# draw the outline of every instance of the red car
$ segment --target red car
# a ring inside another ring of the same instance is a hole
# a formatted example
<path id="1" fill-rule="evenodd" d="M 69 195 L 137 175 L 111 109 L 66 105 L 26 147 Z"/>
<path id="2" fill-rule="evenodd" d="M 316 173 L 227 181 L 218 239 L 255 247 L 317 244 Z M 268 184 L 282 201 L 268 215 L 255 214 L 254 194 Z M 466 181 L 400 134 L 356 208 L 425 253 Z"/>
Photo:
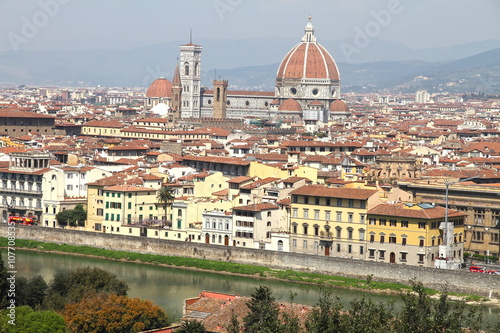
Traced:
<path id="1" fill-rule="evenodd" d="M 469 269 L 470 272 L 478 272 L 483 273 L 485 272 L 485 268 L 478 266 L 470 266 Z"/>

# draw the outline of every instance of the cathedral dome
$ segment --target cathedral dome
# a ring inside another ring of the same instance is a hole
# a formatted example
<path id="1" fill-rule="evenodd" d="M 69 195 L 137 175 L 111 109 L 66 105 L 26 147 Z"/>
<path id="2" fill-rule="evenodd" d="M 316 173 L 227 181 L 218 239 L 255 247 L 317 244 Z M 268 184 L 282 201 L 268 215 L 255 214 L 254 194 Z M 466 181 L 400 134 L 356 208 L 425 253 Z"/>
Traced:
<path id="1" fill-rule="evenodd" d="M 325 48 L 317 42 L 314 33 L 314 28 L 309 21 L 305 29 L 305 33 L 301 42 L 291 49 L 283 59 L 279 67 L 277 74 L 277 80 L 286 80 L 293 79 L 297 80 L 306 79 L 328 79 L 334 81 L 339 81 L 340 79 L 338 68 L 333 58 Z"/>
<path id="2" fill-rule="evenodd" d="M 278 110 L 281 111 L 302 111 L 302 107 L 301 106 L 296 100 L 292 99 L 287 99 L 279 106 Z"/>
<path id="3" fill-rule="evenodd" d="M 152 82 L 148 89 L 146 93 L 146 97 L 152 98 L 157 97 L 164 97 L 171 98 L 172 96 L 172 86 L 171 82 L 167 79 L 163 77 L 159 77 L 159 78 Z"/>
<path id="4" fill-rule="evenodd" d="M 347 112 L 349 111 L 349 108 L 345 102 L 339 99 L 332 101 L 329 108 L 330 111 L 335 111 L 340 112 L 338 111 Z"/>

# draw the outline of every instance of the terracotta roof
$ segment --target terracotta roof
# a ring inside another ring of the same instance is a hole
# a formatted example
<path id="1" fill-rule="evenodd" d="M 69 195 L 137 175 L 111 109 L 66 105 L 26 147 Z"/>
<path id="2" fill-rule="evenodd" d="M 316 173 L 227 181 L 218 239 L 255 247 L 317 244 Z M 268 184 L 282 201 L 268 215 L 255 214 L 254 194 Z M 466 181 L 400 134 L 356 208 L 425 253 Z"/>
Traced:
<path id="1" fill-rule="evenodd" d="M 212 156 L 183 156 L 183 160 L 188 161 L 197 161 L 208 162 L 225 164 L 236 165 L 246 166 L 250 165 L 250 161 L 245 161 L 239 158 L 224 157 Z"/>
<path id="2" fill-rule="evenodd" d="M 280 111 L 302 111 L 302 107 L 301 106 L 296 100 L 289 98 L 282 102 L 278 109 Z"/>
<path id="3" fill-rule="evenodd" d="M 349 108 L 345 102 L 341 100 L 338 99 L 331 102 L 329 108 L 330 111 L 341 111 L 348 112 L 349 110 Z"/>
<path id="4" fill-rule="evenodd" d="M 50 115 L 42 114 L 28 111 L 24 111 L 12 109 L 0 109 L 0 118 L 47 118 L 54 119 L 57 117 Z"/>
<path id="5" fill-rule="evenodd" d="M 329 79 L 337 81 L 340 79 L 339 73 L 336 65 L 332 57 L 325 48 L 315 41 L 304 41 L 303 41 L 291 49 L 283 59 L 279 67 L 277 74 L 277 79 L 301 79 L 305 78 L 316 79 Z"/>
<path id="6" fill-rule="evenodd" d="M 320 185 L 306 185 L 292 191 L 290 194 L 297 195 L 315 196 L 322 197 L 341 198 L 352 199 L 365 200 L 369 198 L 379 192 L 375 190 L 360 189 L 350 188 L 330 188 Z"/>
<path id="7" fill-rule="evenodd" d="M 274 204 L 270 203 L 261 203 L 259 204 L 253 204 L 241 206 L 233 207 L 233 211 L 236 210 L 240 210 L 257 212 L 263 210 L 276 209 L 280 208 Z"/>
<path id="8" fill-rule="evenodd" d="M 165 78 L 161 77 L 151 83 L 146 93 L 146 97 L 172 97 L 172 85 L 170 81 Z"/>
<path id="9" fill-rule="evenodd" d="M 238 183 L 238 184 L 254 179 L 251 177 L 243 176 L 239 176 L 234 178 L 233 178 L 227 181 L 229 183 Z"/>
<path id="10" fill-rule="evenodd" d="M 262 179 L 240 187 L 242 189 L 251 189 L 256 188 L 260 186 L 274 182 L 280 180 L 280 178 L 271 177 L 267 177 L 267 178 Z"/>
<path id="11" fill-rule="evenodd" d="M 392 216 L 412 218 L 423 219 L 440 219 L 445 217 L 446 208 L 439 206 L 424 208 L 416 204 L 409 204 L 399 203 L 397 204 L 381 204 L 369 210 L 368 214 L 375 215 L 379 215 Z M 448 212 L 448 217 L 451 218 L 465 216 L 469 215 L 465 212 L 461 212 L 449 209 Z"/>
<path id="12" fill-rule="evenodd" d="M 122 192 L 151 192 L 156 193 L 156 190 L 149 188 L 144 187 L 135 185 L 123 184 L 119 184 L 121 185 L 116 185 L 105 187 L 104 186 L 104 190 Z"/>

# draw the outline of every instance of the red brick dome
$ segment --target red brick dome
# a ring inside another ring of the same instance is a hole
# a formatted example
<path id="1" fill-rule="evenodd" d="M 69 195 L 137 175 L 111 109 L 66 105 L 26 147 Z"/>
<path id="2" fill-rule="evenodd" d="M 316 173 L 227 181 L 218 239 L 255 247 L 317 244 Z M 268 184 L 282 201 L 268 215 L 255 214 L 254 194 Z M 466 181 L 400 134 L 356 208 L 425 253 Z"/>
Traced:
<path id="1" fill-rule="evenodd" d="M 329 110 L 332 111 L 345 111 L 345 112 L 349 111 L 349 108 L 345 102 L 339 99 L 332 101 L 330 104 Z"/>
<path id="2" fill-rule="evenodd" d="M 167 79 L 163 77 L 160 77 L 151 83 L 146 93 L 146 97 L 152 98 L 155 97 L 167 97 L 171 98 L 172 96 L 172 86 L 171 82 Z"/>
<path id="3" fill-rule="evenodd" d="M 302 107 L 301 106 L 296 100 L 292 99 L 287 99 L 279 106 L 278 111 L 302 111 Z"/>
<path id="4" fill-rule="evenodd" d="M 305 27 L 305 34 L 301 42 L 291 49 L 281 62 L 277 74 L 277 80 L 298 79 L 328 79 L 336 81 L 340 80 L 338 69 L 333 58 L 325 48 L 317 42 L 314 33 L 314 29 L 310 21 Z"/>

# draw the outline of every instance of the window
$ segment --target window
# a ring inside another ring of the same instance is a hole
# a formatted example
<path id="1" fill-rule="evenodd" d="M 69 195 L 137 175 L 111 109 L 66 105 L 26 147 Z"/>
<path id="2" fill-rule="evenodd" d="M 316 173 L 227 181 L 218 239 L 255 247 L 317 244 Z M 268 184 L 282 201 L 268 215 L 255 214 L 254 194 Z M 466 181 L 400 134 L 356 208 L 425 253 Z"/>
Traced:
<path id="1" fill-rule="evenodd" d="M 360 223 L 364 224 L 365 222 L 365 215 L 364 214 L 360 214 Z"/>
<path id="2" fill-rule="evenodd" d="M 375 258 L 375 249 L 369 249 L 369 258 Z"/>
<path id="3" fill-rule="evenodd" d="M 353 222 L 353 213 L 348 213 L 348 222 L 351 223 Z"/>
<path id="4" fill-rule="evenodd" d="M 359 229 L 359 240 L 362 241 L 364 240 L 365 236 L 365 230 L 363 229 Z"/>
<path id="5" fill-rule="evenodd" d="M 337 246 L 337 252 L 341 252 L 341 245 L 339 244 L 337 244 L 336 248 Z"/>
<path id="6" fill-rule="evenodd" d="M 380 237 L 380 243 L 384 243 L 385 241 L 385 235 L 381 234 Z"/>
<path id="7" fill-rule="evenodd" d="M 330 219 L 330 213 L 332 212 L 328 211 L 325 211 L 325 220 L 329 221 Z"/>
<path id="8" fill-rule="evenodd" d="M 315 199 L 315 204 L 318 205 L 320 204 L 320 199 L 321 198 L 317 197 Z"/>
<path id="9" fill-rule="evenodd" d="M 319 227 L 318 225 L 314 225 L 314 235 L 317 236 L 319 235 Z"/>
<path id="10" fill-rule="evenodd" d="M 297 224 L 295 223 L 293 224 L 292 225 L 292 233 L 296 234 L 297 232 Z"/>
<path id="11" fill-rule="evenodd" d="M 365 209 L 366 207 L 366 201 L 361 200 L 360 203 L 360 207 L 361 209 Z"/>
<path id="12" fill-rule="evenodd" d="M 406 262 L 407 260 L 407 254 L 406 252 L 402 252 L 400 253 L 401 261 Z"/>
<path id="13" fill-rule="evenodd" d="M 128 202 L 128 209 L 132 209 L 132 203 L 130 202 Z"/>
<path id="14" fill-rule="evenodd" d="M 307 245 L 307 240 L 304 240 L 303 243 L 303 249 L 307 249 L 308 243 Z"/>
<path id="15" fill-rule="evenodd" d="M 303 209 L 303 217 L 304 219 L 308 219 L 308 209 Z"/>
<path id="16" fill-rule="evenodd" d="M 298 217 L 298 209 L 297 208 L 293 208 L 293 217 L 296 218 Z"/>
<path id="17" fill-rule="evenodd" d="M 360 255 L 363 255 L 364 253 L 364 247 L 362 246 L 361 245 L 359 249 Z"/>
<path id="18" fill-rule="evenodd" d="M 339 227 L 337 227 L 336 230 L 336 236 L 337 238 L 341 238 L 341 233 L 342 229 Z"/>
<path id="19" fill-rule="evenodd" d="M 348 202 L 348 206 L 349 208 L 353 208 L 354 206 L 354 200 L 353 199 L 349 199 Z"/>
<path id="20" fill-rule="evenodd" d="M 391 220 L 393 219 L 389 220 L 391 228 L 392 227 L 396 227 L 397 225 L 396 224 L 396 220 Z"/>
<path id="21" fill-rule="evenodd" d="M 336 220 L 337 222 L 341 222 L 342 220 L 342 212 L 336 212 Z"/>
<path id="22" fill-rule="evenodd" d="M 308 234 L 308 226 L 309 225 L 305 224 L 303 226 L 303 234 L 306 235 Z"/>
<path id="23" fill-rule="evenodd" d="M 315 241 L 314 244 L 314 250 L 318 250 L 319 246 L 319 242 L 317 241 Z"/>
<path id="24" fill-rule="evenodd" d="M 384 260 L 385 260 L 385 251 L 383 250 L 379 250 L 379 259 Z"/>
<path id="25" fill-rule="evenodd" d="M 340 199 L 337 199 L 337 207 L 342 207 L 342 199 L 338 198 Z"/>
<path id="26" fill-rule="evenodd" d="M 389 237 L 389 243 L 394 243 L 398 242 L 396 240 L 396 236 L 393 234 L 392 233 Z"/>
<path id="27" fill-rule="evenodd" d="M 309 202 L 309 197 L 305 196 L 304 199 L 304 204 L 308 204 Z"/>
<path id="28" fill-rule="evenodd" d="M 346 229 L 348 230 L 348 239 L 352 239 L 353 237 L 353 229 L 351 228 Z"/>
<path id="29" fill-rule="evenodd" d="M 98 216 L 103 216 L 103 209 L 102 208 L 98 208 L 96 214 Z"/>
<path id="30" fill-rule="evenodd" d="M 295 248 L 297 247 L 297 244 L 296 239 L 292 239 L 292 247 Z"/>
<path id="31" fill-rule="evenodd" d="M 374 218 L 369 218 L 369 224 L 372 225 L 376 225 L 376 219 Z"/>
<path id="32" fill-rule="evenodd" d="M 425 255 L 423 254 L 417 254 L 418 258 L 418 263 L 424 263 L 424 259 Z"/>
<path id="33" fill-rule="evenodd" d="M 330 198 L 327 198 L 326 201 L 326 206 L 330 206 L 331 205 L 331 201 Z"/>
<path id="34" fill-rule="evenodd" d="M 380 219 L 379 221 L 379 225 L 382 226 L 386 226 L 386 219 Z"/>
<path id="35" fill-rule="evenodd" d="M 404 228 L 408 228 L 408 221 L 401 221 L 401 227 Z"/>
<path id="36" fill-rule="evenodd" d="M 418 228 L 421 229 L 425 229 L 426 227 L 426 222 L 418 222 Z"/>
<path id="37" fill-rule="evenodd" d="M 319 220 L 319 210 L 315 210 L 314 213 L 314 218 L 315 220 Z"/>
<path id="38" fill-rule="evenodd" d="M 408 238 L 404 237 L 402 239 L 402 244 L 404 247 L 407 243 L 407 239 Z"/>
<path id="39" fill-rule="evenodd" d="M 375 239 L 375 234 L 370 234 L 370 243 L 373 243 Z"/>
<path id="40" fill-rule="evenodd" d="M 352 245 L 348 245 L 348 253 L 352 253 Z"/>
<path id="41" fill-rule="evenodd" d="M 419 241 L 419 247 L 424 247 L 424 238 L 420 238 Z"/>
<path id="42" fill-rule="evenodd" d="M 67 190 L 73 190 L 73 185 L 67 185 Z"/>

